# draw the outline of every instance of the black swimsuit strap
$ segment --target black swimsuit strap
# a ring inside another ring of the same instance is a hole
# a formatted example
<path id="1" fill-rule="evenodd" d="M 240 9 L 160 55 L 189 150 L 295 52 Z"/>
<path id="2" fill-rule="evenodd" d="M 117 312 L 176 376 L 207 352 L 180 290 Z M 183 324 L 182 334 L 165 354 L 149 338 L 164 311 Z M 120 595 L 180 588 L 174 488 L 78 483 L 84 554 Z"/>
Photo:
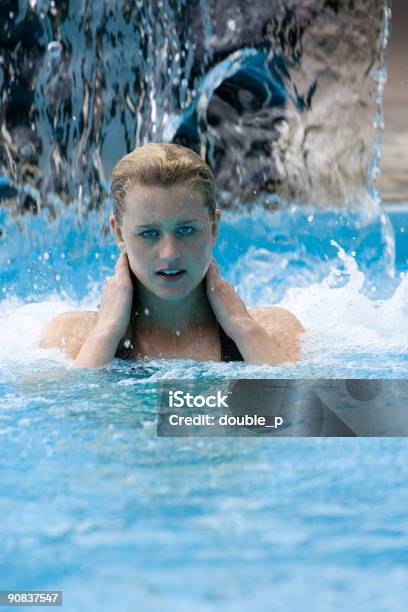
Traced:
<path id="1" fill-rule="evenodd" d="M 221 345 L 221 357 L 223 361 L 244 361 L 244 360 L 237 346 L 233 340 L 228 336 L 226 334 L 222 327 L 217 323 Z"/>

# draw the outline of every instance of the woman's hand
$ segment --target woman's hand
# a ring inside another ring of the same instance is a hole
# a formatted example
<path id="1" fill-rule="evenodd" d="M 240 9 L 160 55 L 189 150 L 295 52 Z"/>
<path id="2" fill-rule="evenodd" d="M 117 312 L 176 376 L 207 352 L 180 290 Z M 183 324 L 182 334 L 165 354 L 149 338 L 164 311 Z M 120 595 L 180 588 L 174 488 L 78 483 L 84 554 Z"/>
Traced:
<path id="1" fill-rule="evenodd" d="M 299 337 L 304 330 L 301 324 L 291 313 L 280 308 L 271 308 L 270 319 L 268 329 L 257 323 L 247 310 L 243 302 L 236 293 L 232 286 L 220 276 L 213 257 L 206 276 L 207 286 L 207 295 L 215 315 L 226 334 L 232 338 L 237 345 L 245 361 L 254 364 L 264 364 L 276 366 L 286 362 L 297 361 L 299 357 L 300 346 Z"/>
<path id="2" fill-rule="evenodd" d="M 133 295 L 133 287 L 127 254 L 122 251 L 116 263 L 114 275 L 107 278 L 99 309 L 97 327 L 109 332 L 113 336 L 117 338 L 118 342 L 124 337 L 127 331 L 131 314 Z"/>
<path id="3" fill-rule="evenodd" d="M 234 339 L 235 334 L 241 325 L 251 319 L 244 303 L 235 291 L 231 284 L 221 277 L 219 273 L 217 264 L 213 256 L 206 275 L 206 281 L 207 295 L 212 308 L 217 319 L 227 335 Z"/>

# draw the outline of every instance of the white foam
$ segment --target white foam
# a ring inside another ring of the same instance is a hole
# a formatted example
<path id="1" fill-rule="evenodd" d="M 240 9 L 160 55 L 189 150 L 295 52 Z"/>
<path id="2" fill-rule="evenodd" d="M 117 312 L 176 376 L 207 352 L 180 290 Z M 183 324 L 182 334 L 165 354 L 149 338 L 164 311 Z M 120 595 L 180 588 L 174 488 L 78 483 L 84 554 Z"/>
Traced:
<path id="1" fill-rule="evenodd" d="M 84 309 L 82 304 L 77 304 L 56 298 L 41 302 L 25 304 L 22 300 L 12 297 L 0 302 L 0 362 L 21 362 L 28 363 L 44 359 L 54 361 L 70 362 L 61 349 L 39 349 L 41 336 L 47 325 L 53 318 L 64 312 Z"/>
<path id="2" fill-rule="evenodd" d="M 361 272 L 357 270 L 350 275 L 349 281 L 344 287 L 332 288 L 327 278 L 321 283 L 312 284 L 308 287 L 289 289 L 280 305 L 294 313 L 301 321 L 307 331 L 305 338 L 305 358 L 308 354 L 308 348 L 313 354 L 320 353 L 322 358 L 326 355 L 358 350 L 363 350 L 379 356 L 385 351 L 408 355 L 408 276 L 402 279 L 393 296 L 387 300 L 371 300 L 360 292 L 361 284 Z"/>

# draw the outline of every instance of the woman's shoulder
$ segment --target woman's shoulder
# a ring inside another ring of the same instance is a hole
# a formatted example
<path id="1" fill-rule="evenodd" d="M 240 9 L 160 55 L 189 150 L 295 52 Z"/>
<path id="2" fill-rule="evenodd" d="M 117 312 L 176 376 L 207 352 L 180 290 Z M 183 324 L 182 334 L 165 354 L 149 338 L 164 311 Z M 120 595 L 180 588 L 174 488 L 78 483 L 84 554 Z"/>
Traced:
<path id="1" fill-rule="evenodd" d="M 49 323 L 49 327 L 56 328 L 63 328 L 66 330 L 78 331 L 81 329 L 86 329 L 89 327 L 93 327 L 96 323 L 98 315 L 98 311 L 68 311 L 70 312 L 65 312 L 58 315 Z"/>
<path id="2" fill-rule="evenodd" d="M 41 338 L 40 345 L 41 348 L 63 348 L 70 358 L 75 358 L 86 339 L 96 324 L 98 315 L 97 311 L 72 311 L 59 314 L 48 324 Z"/>
<path id="3" fill-rule="evenodd" d="M 270 333 L 282 348 L 285 355 L 285 361 L 298 361 L 301 347 L 301 336 L 305 330 L 301 323 L 294 314 L 284 308 L 272 306 L 270 307 L 259 307 L 250 309 L 249 314 L 256 322 L 260 326 L 268 333 Z"/>
<path id="4" fill-rule="evenodd" d="M 266 307 L 256 307 L 248 309 L 248 311 L 252 318 L 259 324 L 266 328 L 276 329 L 277 328 L 283 328 L 287 331 L 291 331 L 295 333 L 299 333 L 305 331 L 302 325 L 295 315 L 285 308 L 274 306 L 268 306 Z"/>

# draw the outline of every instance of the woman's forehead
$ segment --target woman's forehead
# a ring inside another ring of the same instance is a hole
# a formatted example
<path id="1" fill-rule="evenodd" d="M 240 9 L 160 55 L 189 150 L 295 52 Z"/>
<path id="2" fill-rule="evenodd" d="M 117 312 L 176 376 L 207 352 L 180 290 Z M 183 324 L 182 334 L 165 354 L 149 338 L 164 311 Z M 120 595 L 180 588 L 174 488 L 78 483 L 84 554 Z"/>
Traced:
<path id="1" fill-rule="evenodd" d="M 140 186 L 139 185 L 129 190 L 126 197 L 126 208 L 125 213 L 128 218 L 130 217 L 143 223 L 156 222 L 167 218 L 169 220 L 176 217 L 197 218 L 206 219 L 208 216 L 208 211 L 204 204 L 204 197 L 199 191 L 190 189 L 183 186 L 162 187 Z"/>

